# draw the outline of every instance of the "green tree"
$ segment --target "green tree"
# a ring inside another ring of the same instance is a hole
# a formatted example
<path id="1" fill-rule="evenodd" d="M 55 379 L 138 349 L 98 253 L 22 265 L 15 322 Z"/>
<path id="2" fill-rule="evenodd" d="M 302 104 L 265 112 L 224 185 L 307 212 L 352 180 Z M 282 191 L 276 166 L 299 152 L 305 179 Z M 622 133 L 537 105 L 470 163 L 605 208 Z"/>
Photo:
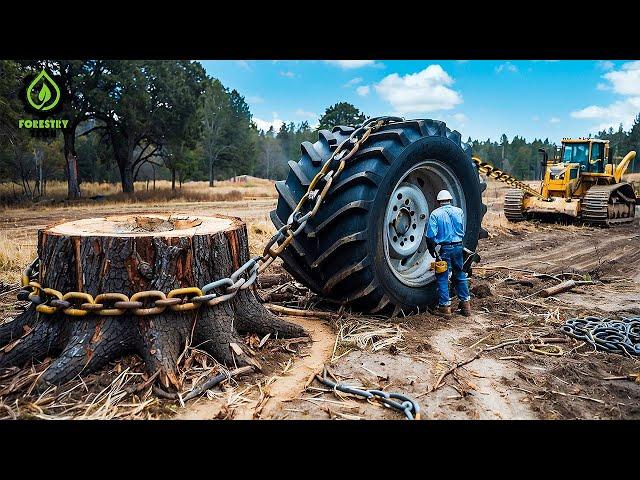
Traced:
<path id="1" fill-rule="evenodd" d="M 179 144 L 169 144 L 165 146 L 162 158 L 165 166 L 171 171 L 172 190 L 176 190 L 176 179 L 180 189 L 185 181 L 197 178 L 199 167 L 203 154 L 201 145 L 193 148 L 188 147 L 184 142 Z"/>
<path id="2" fill-rule="evenodd" d="M 363 114 L 358 108 L 351 104 L 346 102 L 339 102 L 327 108 L 319 121 L 318 129 L 326 129 L 331 130 L 334 126 L 341 125 L 356 125 L 365 121 L 368 117 Z"/>
<path id="3" fill-rule="evenodd" d="M 63 141 L 63 150 L 65 161 L 65 172 L 68 188 L 68 198 L 77 200 L 81 195 L 80 186 L 81 180 L 78 169 L 78 157 L 75 144 L 79 125 L 92 117 L 94 99 L 105 67 L 105 62 L 101 60 L 37 60 L 22 62 L 26 73 L 37 74 L 43 67 L 62 78 L 63 94 L 63 117 L 69 120 L 68 127 L 62 130 Z"/>
<path id="4" fill-rule="evenodd" d="M 498 167 L 504 169 L 509 163 L 510 149 L 510 145 L 506 134 L 502 134 L 500 138 L 500 145 L 501 149 L 500 160 Z"/>
<path id="5" fill-rule="evenodd" d="M 635 118 L 631 128 L 629 132 L 626 144 L 627 144 L 627 149 L 636 151 L 637 155 L 640 155 L 640 112 Z M 637 172 L 636 165 L 639 164 L 637 156 L 635 157 L 629 169 L 630 172 Z"/>
<path id="6" fill-rule="evenodd" d="M 229 143 L 232 114 L 230 100 L 228 92 L 219 80 L 213 79 L 208 82 L 205 92 L 203 112 L 203 138 L 202 143 L 208 164 L 209 186 L 214 187 L 214 169 L 219 156 L 226 151 L 234 148 L 234 145 Z"/>
<path id="7" fill-rule="evenodd" d="M 3 179 L 10 180 L 21 188 L 22 195 L 29 196 L 34 196 L 35 192 L 33 183 L 36 179 L 35 141 L 25 131 L 18 128 L 18 120 L 23 110 L 22 102 L 19 97 L 22 86 L 22 80 L 25 74 L 24 66 L 18 62 L 7 60 L 0 60 L 0 175 Z"/>
<path id="8" fill-rule="evenodd" d="M 191 145 L 200 133 L 200 108 L 206 75 L 203 68 L 198 62 L 184 61 L 164 61 L 109 61 L 101 90 L 104 94 L 96 102 L 96 117 L 102 121 L 108 133 L 120 174 L 123 193 L 133 193 L 135 176 L 140 165 L 161 154 L 163 146 L 172 144 L 174 152 L 179 138 Z"/>
<path id="9" fill-rule="evenodd" d="M 236 89 L 229 91 L 229 100 L 231 108 L 229 130 L 226 142 L 234 147 L 228 149 L 221 154 L 221 164 L 222 170 L 227 177 L 240 175 L 245 172 L 250 172 L 252 167 L 253 161 L 257 154 L 255 142 L 254 127 L 252 124 L 252 115 L 244 97 Z"/>
<path id="10" fill-rule="evenodd" d="M 24 75 L 23 69 L 19 63 L 11 60 L 0 60 L 0 145 L 6 145 L 9 139 L 18 133 L 18 119 L 23 108 L 19 98 L 19 92 L 22 86 L 21 80 Z"/>

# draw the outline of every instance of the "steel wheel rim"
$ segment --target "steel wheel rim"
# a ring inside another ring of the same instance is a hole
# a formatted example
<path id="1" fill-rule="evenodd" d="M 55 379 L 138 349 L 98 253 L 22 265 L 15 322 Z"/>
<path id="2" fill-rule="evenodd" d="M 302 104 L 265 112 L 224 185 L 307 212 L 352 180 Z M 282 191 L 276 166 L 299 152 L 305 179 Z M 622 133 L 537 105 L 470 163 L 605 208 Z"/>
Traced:
<path id="1" fill-rule="evenodd" d="M 425 286 L 435 280 L 435 275 L 430 266 L 434 259 L 429 253 L 424 238 L 430 212 L 437 208 L 436 197 L 439 190 L 446 189 L 452 194 L 454 205 L 463 209 L 466 219 L 466 202 L 462 185 L 449 166 L 434 159 L 429 159 L 415 165 L 400 178 L 390 193 L 385 212 L 383 227 L 383 240 L 385 257 L 388 265 L 396 278 L 407 286 L 416 287 Z"/>

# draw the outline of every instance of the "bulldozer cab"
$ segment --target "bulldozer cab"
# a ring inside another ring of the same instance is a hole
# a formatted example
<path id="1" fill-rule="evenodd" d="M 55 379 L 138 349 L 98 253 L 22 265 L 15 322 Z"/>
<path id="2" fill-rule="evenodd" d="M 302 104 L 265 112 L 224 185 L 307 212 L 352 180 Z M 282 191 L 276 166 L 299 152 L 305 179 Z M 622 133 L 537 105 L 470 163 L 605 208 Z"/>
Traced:
<path id="1" fill-rule="evenodd" d="M 605 140 L 580 138 L 582 139 L 563 139 L 560 159 L 561 163 L 568 164 L 578 164 L 580 173 L 604 173 L 609 147 L 609 142 Z"/>
<path id="2" fill-rule="evenodd" d="M 608 163 L 609 141 L 589 138 L 581 138 L 577 139 L 563 138 L 562 143 L 560 157 L 555 158 L 553 162 L 547 163 L 547 167 L 540 192 L 544 198 L 556 197 L 569 198 L 582 196 L 591 185 L 604 181 L 604 177 L 611 174 L 611 167 Z"/>

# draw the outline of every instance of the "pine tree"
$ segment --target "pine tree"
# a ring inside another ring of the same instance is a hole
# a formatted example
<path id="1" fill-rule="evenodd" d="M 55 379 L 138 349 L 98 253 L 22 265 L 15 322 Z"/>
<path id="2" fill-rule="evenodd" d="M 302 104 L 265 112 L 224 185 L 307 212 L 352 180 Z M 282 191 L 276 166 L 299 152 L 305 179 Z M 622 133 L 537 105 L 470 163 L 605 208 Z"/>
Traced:
<path id="1" fill-rule="evenodd" d="M 638 154 L 640 154 L 640 112 L 635 118 L 632 126 L 629 132 L 626 145 L 628 150 L 634 150 Z M 636 172 L 636 166 L 640 165 L 637 157 L 633 160 L 629 170 L 631 172 Z"/>

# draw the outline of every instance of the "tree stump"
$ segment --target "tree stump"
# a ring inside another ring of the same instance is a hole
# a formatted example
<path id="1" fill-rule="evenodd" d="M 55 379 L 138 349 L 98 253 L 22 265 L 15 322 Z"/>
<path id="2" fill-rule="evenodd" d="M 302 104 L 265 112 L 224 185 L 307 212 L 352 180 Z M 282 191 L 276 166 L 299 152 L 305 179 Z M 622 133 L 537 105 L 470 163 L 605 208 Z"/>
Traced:
<path id="1" fill-rule="evenodd" d="M 160 314 L 139 317 L 130 310 L 119 316 L 106 316 L 91 312 L 78 318 L 59 311 L 52 314 L 37 313 L 34 304 L 12 321 L 0 327 L 0 369 L 50 357 L 55 358 L 39 380 L 38 386 L 61 385 L 79 374 L 96 371 L 110 361 L 129 354 L 138 354 L 144 361 L 149 375 L 159 371 L 158 380 L 165 389 L 174 390 L 181 388 L 177 370 L 178 358 L 188 344 L 204 350 L 226 365 L 237 367 L 249 365 L 259 366 L 244 347 L 240 333 L 292 337 L 307 335 L 302 327 L 282 320 L 265 309 L 256 299 L 253 288 L 238 291 L 233 299 L 215 306 L 204 304 L 194 311 L 175 311 L 168 307 Z M 128 297 L 139 291 L 157 290 L 167 294 L 171 289 L 204 285 L 228 276 L 249 259 L 246 226 L 239 218 L 220 216 L 202 217 L 155 215 L 142 215 L 86 219 L 49 226 L 39 232 L 40 284 L 64 293 L 72 291 L 85 292 L 93 296 L 108 292 L 122 293 Z"/>

